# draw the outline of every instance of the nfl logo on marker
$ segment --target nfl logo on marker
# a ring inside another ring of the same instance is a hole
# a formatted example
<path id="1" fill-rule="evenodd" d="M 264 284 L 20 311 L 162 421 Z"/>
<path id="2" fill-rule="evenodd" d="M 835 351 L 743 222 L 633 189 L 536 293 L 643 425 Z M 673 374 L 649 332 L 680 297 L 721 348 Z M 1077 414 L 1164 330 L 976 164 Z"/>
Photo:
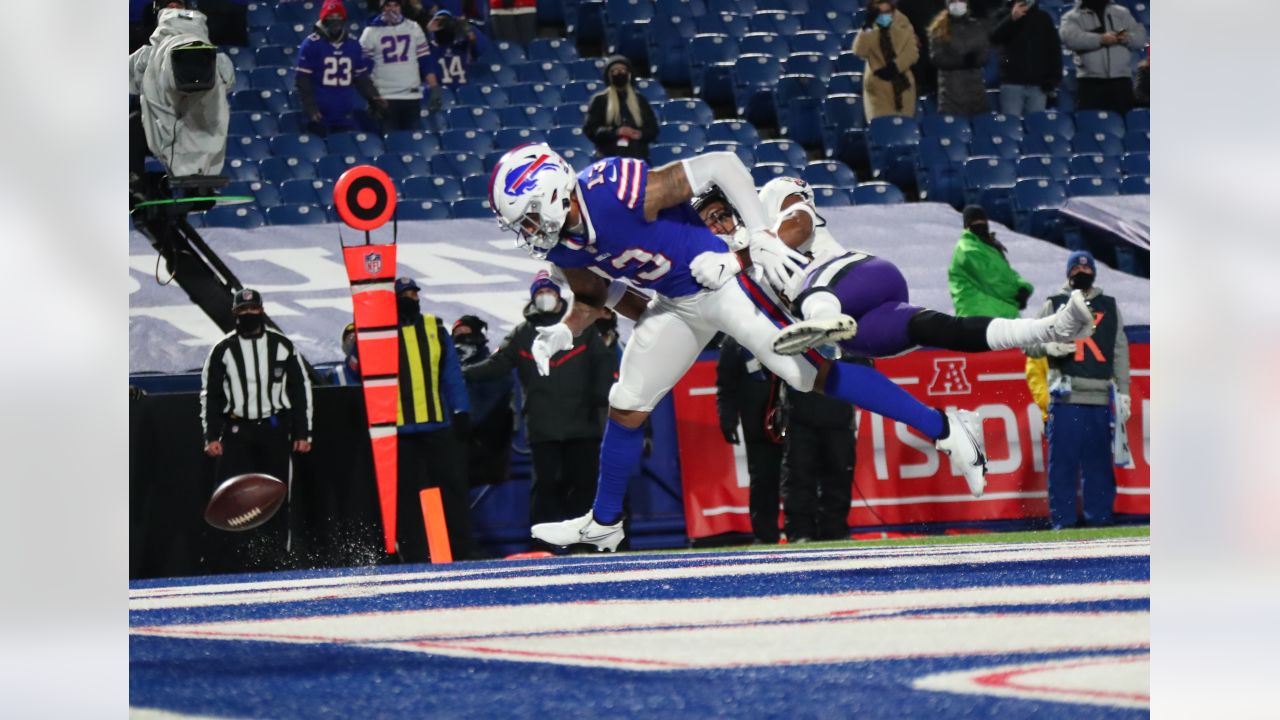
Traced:
<path id="1" fill-rule="evenodd" d="M 377 252 L 370 252 L 364 257 L 366 271 L 371 274 L 376 274 L 380 272 L 382 266 L 381 263 L 381 254 Z"/>

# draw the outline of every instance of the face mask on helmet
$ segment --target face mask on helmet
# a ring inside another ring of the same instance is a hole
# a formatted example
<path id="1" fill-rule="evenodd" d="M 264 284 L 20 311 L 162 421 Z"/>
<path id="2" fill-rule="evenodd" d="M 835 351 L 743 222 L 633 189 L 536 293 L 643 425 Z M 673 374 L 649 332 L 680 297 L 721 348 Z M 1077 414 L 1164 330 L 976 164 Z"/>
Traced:
<path id="1" fill-rule="evenodd" d="M 815 196 L 812 189 L 807 182 L 801 179 L 792 177 L 780 177 L 769 181 L 760 191 L 760 198 L 770 221 L 774 221 L 781 213 L 788 199 L 794 195 L 798 195 L 803 202 L 813 205 L 815 200 Z"/>
<path id="2" fill-rule="evenodd" d="M 527 249 L 533 257 L 541 259 L 558 243 L 571 206 L 571 195 L 577 181 L 572 169 L 557 153 L 544 144 L 528 145 L 511 151 L 498 163 L 491 181 L 490 200 L 502 229 L 516 232 L 517 246 Z"/>

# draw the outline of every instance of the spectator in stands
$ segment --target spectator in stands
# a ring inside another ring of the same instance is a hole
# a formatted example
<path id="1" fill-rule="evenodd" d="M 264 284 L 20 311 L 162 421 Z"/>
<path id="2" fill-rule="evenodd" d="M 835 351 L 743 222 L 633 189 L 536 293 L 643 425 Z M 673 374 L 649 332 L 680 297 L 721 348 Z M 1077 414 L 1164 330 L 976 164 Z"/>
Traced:
<path id="1" fill-rule="evenodd" d="M 785 465 L 781 488 L 785 532 L 789 544 L 817 540 L 848 539 L 848 515 L 850 510 L 854 467 L 856 460 L 856 420 L 855 407 L 841 400 L 815 392 L 798 392 L 790 388 L 783 388 L 786 406 Z M 840 360 L 870 365 L 870 361 L 863 359 Z"/>
<path id="2" fill-rule="evenodd" d="M 920 55 L 914 28 L 905 15 L 895 9 L 895 3 L 890 0 L 879 0 L 868 5 L 865 11 L 863 26 L 854 39 L 852 51 L 866 61 L 863 77 L 865 113 L 868 121 L 886 115 L 914 116 L 916 107 L 916 87 L 911 68 Z"/>
<path id="3" fill-rule="evenodd" d="M 454 345 L 440 318 L 420 311 L 419 285 L 410 278 L 402 277 L 395 281 L 399 335 L 398 482 L 398 549 L 400 558 L 407 562 L 423 562 L 429 559 L 419 492 L 429 487 L 439 487 L 442 499 L 452 554 L 457 559 L 472 555 L 470 512 L 463 443 L 470 430 L 470 402 Z"/>
<path id="4" fill-rule="evenodd" d="M 927 29 L 934 18 L 947 9 L 947 0 L 898 0 L 897 9 L 905 15 L 910 22 L 917 37 L 918 47 L 929 48 Z M 922 96 L 934 95 L 937 90 L 937 71 L 927 52 L 921 52 L 918 59 L 911 69 L 918 88 L 918 94 Z"/>
<path id="5" fill-rule="evenodd" d="M 1018 116 L 1047 109 L 1048 97 L 1055 93 L 1062 77 L 1061 44 L 1052 18 L 1035 3 L 1024 0 L 1011 0 L 1010 6 L 998 15 L 990 37 L 993 43 L 1002 47 L 1000 101 L 1002 113 Z"/>
<path id="6" fill-rule="evenodd" d="M 401 130 L 417 130 L 421 128 L 420 113 L 424 82 L 431 88 L 431 105 L 438 108 L 441 103 L 439 85 L 428 63 L 430 48 L 424 32 L 419 25 L 405 18 L 400 0 L 382 0 L 381 12 L 373 17 L 362 33 L 359 40 L 365 61 L 372 66 L 372 82 L 385 103 L 385 110 L 380 119 L 380 131 L 385 134 Z"/>
<path id="7" fill-rule="evenodd" d="M 470 486 L 502 482 L 508 478 L 508 462 L 513 424 L 511 405 L 513 378 L 508 374 L 486 380 L 466 379 L 473 420 L 473 426 L 467 449 Z M 455 322 L 452 329 L 453 339 L 464 374 L 468 368 L 479 364 L 491 356 L 486 335 L 487 323 L 474 315 L 464 315 Z"/>
<path id="8" fill-rule="evenodd" d="M 466 378 L 471 382 L 507 376 L 515 368 L 521 387 L 526 434 L 532 454 L 534 476 L 530 500 L 530 523 L 534 524 L 586 513 L 593 503 L 609 394 L 618 365 L 614 351 L 605 346 L 593 324 L 574 339 L 574 346 L 551 357 L 544 367 L 532 356 L 532 346 L 539 329 L 558 323 L 567 311 L 567 302 L 561 297 L 560 287 L 542 270 L 530 286 L 530 301 L 524 308 L 525 321 L 514 328 L 491 357 L 464 370 Z"/>
<path id="9" fill-rule="evenodd" d="M 1075 6 L 1061 18 L 1060 31 L 1063 44 L 1074 53 L 1078 88 L 1076 102 L 1077 110 L 1097 109 L 1124 113 L 1133 107 L 1132 51 L 1143 49 L 1147 39 L 1145 29 L 1123 5 L 1105 0 L 1077 0 Z"/>
<path id="10" fill-rule="evenodd" d="M 1027 349 L 1030 356 L 1048 356 L 1049 418 L 1046 431 L 1049 452 L 1048 483 L 1050 521 L 1055 530 L 1077 525 L 1077 493 L 1082 496 L 1084 523 L 1093 526 L 1112 524 L 1115 489 L 1112 420 L 1121 427 L 1128 419 L 1131 411 L 1128 345 L 1121 314 L 1114 298 L 1106 295 L 1095 285 L 1096 263 L 1088 251 L 1075 251 L 1067 261 L 1067 282 L 1043 306 L 1038 317 L 1045 317 L 1063 304 L 1074 289 L 1082 290 L 1095 315 L 1096 329 L 1091 337 L 1071 343 L 1052 343 Z M 1113 419 L 1111 407 L 1113 394 L 1115 410 Z"/>
<path id="11" fill-rule="evenodd" d="M 489 28 L 494 40 L 512 42 L 527 46 L 536 36 L 537 30 L 536 0 L 489 0 L 490 16 Z"/>
<path id="12" fill-rule="evenodd" d="M 431 47 L 429 71 L 441 85 L 448 86 L 467 83 L 467 68 L 491 47 L 489 39 L 464 17 L 457 17 L 449 11 L 443 9 L 436 12 L 427 26 Z"/>
<path id="13" fill-rule="evenodd" d="M 781 414 L 780 381 L 749 352 L 735 340 L 726 336 L 721 344 L 716 374 L 717 410 L 720 428 L 725 441 L 733 445 L 744 441 L 749 479 L 749 509 L 752 531 L 756 542 L 763 544 L 777 544 L 780 538 L 779 517 L 780 489 L 784 448 L 776 424 Z M 741 424 L 741 439 L 737 430 Z"/>
<path id="14" fill-rule="evenodd" d="M 619 54 L 607 59 L 603 75 L 607 87 L 591 98 L 582 132 L 595 144 L 597 157 L 621 156 L 648 160 L 650 144 L 657 138 L 659 129 L 656 117 L 647 99 L 636 90 L 632 81 L 632 69 L 630 61 Z"/>
<path id="15" fill-rule="evenodd" d="M 226 479 L 246 473 L 264 473 L 288 483 L 291 476 L 291 452 L 307 453 L 311 450 L 312 406 L 311 388 L 307 372 L 291 341 L 278 330 L 267 327 L 260 292 L 247 288 L 235 292 L 231 306 L 237 330 L 213 345 L 202 370 L 201 415 L 205 454 L 216 460 L 214 479 L 209 494 Z M 257 570 L 278 569 L 284 567 L 289 509 L 287 503 L 275 517 L 251 533 L 209 535 L 206 557 L 214 571 Z"/>
<path id="16" fill-rule="evenodd" d="M 295 81 L 301 103 L 308 120 L 307 131 L 319 135 L 357 129 L 355 96 L 357 92 L 368 101 L 375 115 L 379 115 L 387 106 L 370 79 L 370 67 L 357 40 L 348 36 L 346 29 L 346 10 L 341 0 L 325 0 L 313 33 L 303 40 L 299 47 Z"/>
<path id="17" fill-rule="evenodd" d="M 954 250 L 948 271 L 948 283 L 956 317 L 982 316 L 1012 319 L 1017 317 L 1034 291 L 1033 285 L 1021 277 L 1011 266 L 1007 257 L 1007 249 L 989 228 L 986 212 L 981 206 L 971 205 L 965 208 L 962 215 L 964 229 Z"/>
<path id="18" fill-rule="evenodd" d="M 1135 99 L 1135 106 L 1140 107 L 1150 107 L 1150 46 L 1148 45 L 1146 49 L 1147 56 L 1139 63 L 1135 77 L 1134 95 Z"/>
<path id="19" fill-rule="evenodd" d="M 929 26 L 929 54 L 938 71 L 938 112 L 948 114 L 968 116 L 991 111 L 987 98 L 983 72 L 989 53 L 988 32 L 984 24 L 970 15 L 967 0 L 952 0 L 945 11 L 938 14 Z"/>
<path id="20" fill-rule="evenodd" d="M 349 323 L 344 327 L 341 337 L 341 347 L 344 357 L 343 362 L 335 368 L 334 379 L 336 385 L 359 385 L 362 381 L 356 341 L 356 328 L 354 323 Z"/>

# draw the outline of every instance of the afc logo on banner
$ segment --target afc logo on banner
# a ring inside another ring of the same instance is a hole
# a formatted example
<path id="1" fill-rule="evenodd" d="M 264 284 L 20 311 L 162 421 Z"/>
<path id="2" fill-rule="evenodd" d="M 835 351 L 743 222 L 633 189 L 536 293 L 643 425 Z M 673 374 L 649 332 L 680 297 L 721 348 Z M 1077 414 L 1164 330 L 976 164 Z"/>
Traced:
<path id="1" fill-rule="evenodd" d="M 382 258 L 380 252 L 371 252 L 365 255 L 364 260 L 366 272 L 372 275 L 376 275 L 381 271 L 382 265 Z"/>
<path id="2" fill-rule="evenodd" d="M 934 374 L 927 389 L 928 395 L 963 395 L 972 393 L 973 389 L 966 376 L 965 370 L 967 361 L 962 358 L 939 358 L 934 360 Z"/>

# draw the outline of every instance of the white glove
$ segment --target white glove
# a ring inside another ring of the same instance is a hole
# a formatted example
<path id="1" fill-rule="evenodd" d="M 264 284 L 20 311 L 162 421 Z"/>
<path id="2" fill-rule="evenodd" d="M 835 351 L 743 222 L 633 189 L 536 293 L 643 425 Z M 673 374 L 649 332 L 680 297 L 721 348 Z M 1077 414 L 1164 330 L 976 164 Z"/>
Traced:
<path id="1" fill-rule="evenodd" d="M 1074 342 L 1051 342 L 1043 344 L 1045 351 L 1049 356 L 1056 357 L 1063 357 L 1075 354 L 1076 348 Z"/>
<path id="2" fill-rule="evenodd" d="M 694 258 L 690 263 L 690 270 L 695 280 L 704 287 L 713 290 L 719 289 L 742 269 L 742 264 L 735 252 L 703 252 Z"/>
<path id="3" fill-rule="evenodd" d="M 1115 400 L 1117 419 L 1117 424 L 1123 425 L 1127 422 L 1131 415 L 1131 397 L 1127 394 L 1116 393 Z"/>
<path id="4" fill-rule="evenodd" d="M 555 354 L 573 347 L 573 333 L 565 323 L 557 323 L 553 325 L 537 328 L 537 335 L 532 344 L 531 352 L 540 376 L 548 376 L 550 369 L 549 361 Z"/>
<path id="5" fill-rule="evenodd" d="M 792 275 L 803 272 L 808 259 L 802 254 L 790 248 L 771 232 L 765 230 L 754 232 L 751 237 L 750 254 L 753 263 L 760 266 L 767 281 L 777 290 L 785 289 Z"/>

